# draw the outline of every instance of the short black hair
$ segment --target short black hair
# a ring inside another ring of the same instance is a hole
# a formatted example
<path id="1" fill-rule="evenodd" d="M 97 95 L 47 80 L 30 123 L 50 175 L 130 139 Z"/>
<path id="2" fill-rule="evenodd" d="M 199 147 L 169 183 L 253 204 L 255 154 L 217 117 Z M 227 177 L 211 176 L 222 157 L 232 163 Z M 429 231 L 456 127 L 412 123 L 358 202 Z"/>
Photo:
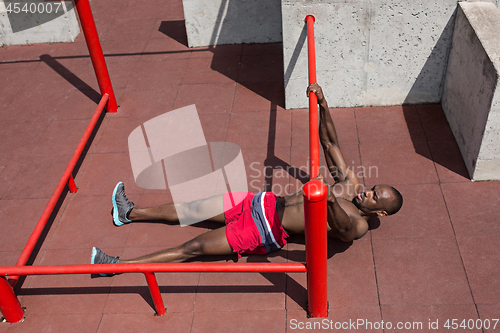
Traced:
<path id="1" fill-rule="evenodd" d="M 394 198 L 390 203 L 386 210 L 386 211 L 388 215 L 392 215 L 398 212 L 401 208 L 403 204 L 403 198 L 400 192 L 395 188 L 391 186 L 390 187 L 394 196 Z"/>

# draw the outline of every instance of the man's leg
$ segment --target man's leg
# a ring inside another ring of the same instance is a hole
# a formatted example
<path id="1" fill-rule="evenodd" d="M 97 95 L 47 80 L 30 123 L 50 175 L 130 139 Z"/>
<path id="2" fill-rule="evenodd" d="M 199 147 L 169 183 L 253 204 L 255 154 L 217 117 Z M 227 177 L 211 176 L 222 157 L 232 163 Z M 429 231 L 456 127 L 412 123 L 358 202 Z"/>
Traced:
<path id="1" fill-rule="evenodd" d="M 233 252 L 227 241 L 226 234 L 226 227 L 225 226 L 218 229 L 212 230 L 202 234 L 191 240 L 177 247 L 163 250 L 150 254 L 136 258 L 126 260 L 120 259 L 118 263 L 157 263 L 180 262 L 202 255 L 231 255 Z"/>
<path id="2" fill-rule="evenodd" d="M 225 223 L 223 203 L 224 194 L 202 199 L 187 203 L 183 203 L 175 205 L 174 203 L 167 204 L 155 207 L 145 208 L 138 208 L 136 207 L 131 210 L 128 216 L 131 222 L 148 221 L 165 221 L 173 223 L 179 222 L 179 218 L 202 221 L 204 220 Z"/>
<path id="3" fill-rule="evenodd" d="M 202 255 L 228 255 L 233 253 L 226 237 L 226 226 L 210 231 L 200 235 L 189 241 L 177 247 L 167 249 L 143 256 L 131 259 L 121 259 L 106 254 L 99 249 L 94 248 L 92 253 L 91 262 L 93 264 L 126 263 L 158 263 L 181 262 Z"/>
<path id="4" fill-rule="evenodd" d="M 124 184 L 120 182 L 116 186 L 112 196 L 113 210 L 113 220 L 115 225 L 120 226 L 131 222 L 146 221 L 165 221 L 173 223 L 181 221 L 191 223 L 199 222 L 204 220 L 224 223 L 224 208 L 223 206 L 224 198 L 223 194 L 187 203 L 169 204 L 147 208 L 135 208 L 133 203 L 129 201 L 125 194 Z"/>

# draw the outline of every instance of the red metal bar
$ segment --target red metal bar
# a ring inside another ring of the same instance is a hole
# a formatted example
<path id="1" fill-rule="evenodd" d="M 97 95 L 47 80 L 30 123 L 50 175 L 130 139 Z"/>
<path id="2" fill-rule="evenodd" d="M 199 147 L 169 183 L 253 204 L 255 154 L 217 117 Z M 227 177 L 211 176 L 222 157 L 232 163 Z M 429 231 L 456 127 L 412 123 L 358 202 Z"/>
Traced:
<path id="1" fill-rule="evenodd" d="M 151 272 L 152 273 L 144 273 L 147 281 L 148 285 L 153 301 L 158 316 L 163 316 L 166 312 L 166 311 L 161 294 L 155 275 Z"/>
<path id="2" fill-rule="evenodd" d="M 118 107 L 107 68 L 94 20 L 91 8 L 88 0 L 75 0 L 77 10 L 86 41 L 97 78 L 100 90 L 102 95 L 107 94 L 109 95 L 109 101 L 107 107 L 107 112 L 117 112 Z"/>
<path id="3" fill-rule="evenodd" d="M 154 272 L 263 272 L 273 272 L 284 273 L 288 272 L 303 273 L 307 271 L 306 265 L 299 263 L 143 263 L 139 264 L 71 265 L 33 266 L 6 266 L 0 267 L 0 309 L 6 320 L 12 323 L 20 321 L 24 317 L 24 312 L 20 305 L 18 300 L 9 284 L 3 276 L 44 275 L 67 274 L 130 273 L 141 273 L 145 274 L 155 307 L 158 315 L 164 315 L 166 311 L 164 305 Z"/>
<path id="4" fill-rule="evenodd" d="M 313 93 L 309 93 L 309 107 L 310 143 L 310 174 L 311 178 L 316 178 L 320 173 L 319 147 L 318 112 L 317 96 Z M 308 45 L 308 58 L 309 80 L 309 84 L 317 82 L 316 75 L 315 45 L 314 38 L 314 25 L 315 19 L 313 15 L 306 15 L 305 21 L 307 25 Z"/>
<path id="5" fill-rule="evenodd" d="M 177 272 L 277 272 L 281 273 L 290 272 L 306 272 L 307 270 L 305 265 L 301 263 L 209 263 L 205 262 L 201 263 L 146 263 L 114 264 L 90 265 L 92 264 L 80 265 L 53 265 L 31 266 L 6 266 L 0 267 L 0 276 L 41 275 L 70 274 L 129 273 Z"/>
<path id="6" fill-rule="evenodd" d="M 296 263 L 185 263 L 86 265 L 24 266 L 41 234 L 65 186 L 69 183 L 70 189 L 76 191 L 76 185 L 71 175 L 74 167 L 107 102 L 109 112 L 117 112 L 117 106 L 88 0 L 75 0 L 91 57 L 103 97 L 70 162 L 33 232 L 15 267 L 0 267 L 0 309 L 9 322 L 17 322 L 23 319 L 24 313 L 16 296 L 4 276 L 13 276 L 13 286 L 20 275 L 78 274 L 144 272 L 158 314 L 163 315 L 165 310 L 154 272 L 307 272 L 309 314 L 313 317 L 327 317 L 327 276 L 326 261 L 327 257 L 326 228 L 326 199 L 328 190 L 325 184 L 317 180 L 310 181 L 304 187 L 304 203 L 307 265 Z M 310 94 L 310 144 L 311 156 L 310 173 L 312 178 L 319 176 L 319 152 L 317 99 L 314 94 Z M 316 82 L 315 53 L 314 46 L 313 15 L 308 15 L 305 20 L 308 28 L 309 83 Z"/>
<path id="7" fill-rule="evenodd" d="M 327 218 L 327 200 L 328 188 L 322 181 L 316 180 L 312 180 L 305 184 L 303 191 L 304 200 L 305 235 L 306 245 L 307 276 L 308 304 L 308 312 L 311 317 L 326 317 L 328 309 L 327 300 L 327 228 L 326 224 Z M 317 96 L 313 93 L 309 93 L 310 149 L 310 174 L 311 178 L 316 178 L 320 173 L 319 146 L 318 111 Z M 314 33 L 314 27 L 315 17 L 312 15 L 307 15 L 305 21 L 307 25 L 308 45 L 308 58 L 309 84 L 316 82 L 316 67 Z"/>
<path id="8" fill-rule="evenodd" d="M 6 320 L 11 323 L 16 323 L 22 321 L 24 317 L 24 311 L 19 302 L 15 294 L 5 277 L 0 276 L 0 310 L 5 319 Z"/>
<path id="9" fill-rule="evenodd" d="M 326 219 L 327 221 L 327 200 L 328 188 L 321 180 L 311 180 L 303 187 L 304 200 L 305 230 L 307 277 L 308 305 L 308 312 L 311 317 L 326 317 L 328 309 L 327 300 L 327 232 Z"/>
<path id="10" fill-rule="evenodd" d="M 73 170 L 91 134 L 95 127 L 98 120 L 99 119 L 108 100 L 108 94 L 104 94 L 93 115 L 69 163 L 46 206 L 30 237 L 15 266 L 24 266 L 28 260 L 45 227 L 46 224 L 65 187 L 72 175 Z M 16 284 L 19 276 L 10 276 L 9 281 L 13 287 Z"/>

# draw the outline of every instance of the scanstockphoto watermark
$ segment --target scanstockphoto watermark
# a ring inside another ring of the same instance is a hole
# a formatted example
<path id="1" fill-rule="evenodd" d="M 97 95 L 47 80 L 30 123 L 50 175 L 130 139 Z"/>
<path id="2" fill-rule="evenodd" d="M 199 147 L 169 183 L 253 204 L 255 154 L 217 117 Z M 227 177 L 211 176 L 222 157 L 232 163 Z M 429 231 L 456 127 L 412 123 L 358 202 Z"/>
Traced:
<path id="1" fill-rule="evenodd" d="M 351 319 L 344 321 L 336 321 L 325 318 L 321 320 L 313 320 L 303 321 L 295 319 L 291 319 L 288 327 L 292 330 L 324 330 L 331 331 L 360 330 L 366 331 L 379 330 L 388 330 L 408 331 L 412 332 L 420 330 L 440 330 L 455 331 L 459 329 L 466 330 L 496 329 L 499 322 L 499 318 L 486 319 L 458 318 L 436 319 L 429 319 L 425 321 L 372 321 L 365 319 Z"/>
<path id="2" fill-rule="evenodd" d="M 248 179 L 249 187 L 254 188 L 263 188 L 267 177 L 272 174 L 273 183 L 270 190 L 277 195 L 282 196 L 290 195 L 296 193 L 299 189 L 295 186 L 289 183 L 290 184 L 283 185 L 276 181 L 280 179 L 285 179 L 291 176 L 297 179 L 300 178 L 299 173 L 307 174 L 308 170 L 308 166 L 290 167 L 288 170 L 283 168 L 275 168 L 271 166 L 267 166 L 260 162 L 252 162 L 250 165 L 250 172 L 248 175 Z M 353 165 L 347 165 L 347 169 L 353 172 L 359 179 L 366 178 L 378 178 L 379 172 L 378 166 L 357 166 Z M 333 195 L 340 196 L 344 194 L 350 195 L 354 195 L 365 190 L 364 185 L 360 184 L 358 188 L 355 189 L 356 193 L 343 193 L 343 191 L 348 191 L 349 189 L 341 187 L 337 187 L 333 188 Z M 334 178 L 338 179 L 340 175 L 340 172 L 338 168 L 334 167 L 330 169 L 325 166 L 320 166 L 320 174 L 324 176 L 329 174 Z"/>
<path id="3" fill-rule="evenodd" d="M 296 319 L 291 319 L 289 325 L 290 329 L 295 330 L 330 330 L 328 331 L 336 330 L 340 331 L 351 330 L 390 330 L 394 329 L 399 330 L 421 330 L 425 327 L 423 322 L 399 322 L 393 323 L 389 321 L 372 321 L 365 319 L 358 319 L 354 320 L 350 319 L 347 321 L 336 321 L 328 319 L 309 321 L 300 321 Z"/>

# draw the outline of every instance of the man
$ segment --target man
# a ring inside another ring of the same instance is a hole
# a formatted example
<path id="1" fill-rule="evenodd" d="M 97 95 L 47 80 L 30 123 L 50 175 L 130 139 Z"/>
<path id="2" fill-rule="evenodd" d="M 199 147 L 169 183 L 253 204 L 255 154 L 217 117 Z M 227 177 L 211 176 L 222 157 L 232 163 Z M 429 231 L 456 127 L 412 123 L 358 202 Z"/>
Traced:
<path id="1" fill-rule="evenodd" d="M 230 193 L 179 205 L 175 207 L 173 203 L 151 208 L 136 208 L 127 198 L 124 191 L 124 185 L 120 182 L 115 188 L 112 199 L 113 203 L 113 221 L 116 226 L 139 221 L 155 221 L 178 222 L 181 217 L 196 220 L 198 216 L 214 216 L 206 220 L 222 223 L 222 227 L 202 234 L 181 245 L 136 258 L 126 260 L 106 254 L 97 248 L 93 248 L 91 260 L 92 264 L 126 263 L 179 262 L 202 255 L 228 255 L 235 252 L 239 255 L 252 253 L 265 254 L 278 249 L 285 245 L 288 234 L 299 234 L 304 232 L 303 191 L 283 197 L 278 197 L 271 193 Z M 363 237 L 368 230 L 368 221 L 371 217 L 392 215 L 402 207 L 402 195 L 394 188 L 387 185 L 379 185 L 360 193 L 361 184 L 355 173 L 347 167 L 339 147 L 336 131 L 322 89 L 316 82 L 307 87 L 307 94 L 312 93 L 316 94 L 320 108 L 320 119 L 319 130 L 320 140 L 329 170 L 338 180 L 333 186 L 329 186 L 329 193 L 327 199 L 327 235 L 348 242 Z M 240 203 L 234 205 L 235 200 Z M 318 179 L 324 180 L 320 175 Z"/>

